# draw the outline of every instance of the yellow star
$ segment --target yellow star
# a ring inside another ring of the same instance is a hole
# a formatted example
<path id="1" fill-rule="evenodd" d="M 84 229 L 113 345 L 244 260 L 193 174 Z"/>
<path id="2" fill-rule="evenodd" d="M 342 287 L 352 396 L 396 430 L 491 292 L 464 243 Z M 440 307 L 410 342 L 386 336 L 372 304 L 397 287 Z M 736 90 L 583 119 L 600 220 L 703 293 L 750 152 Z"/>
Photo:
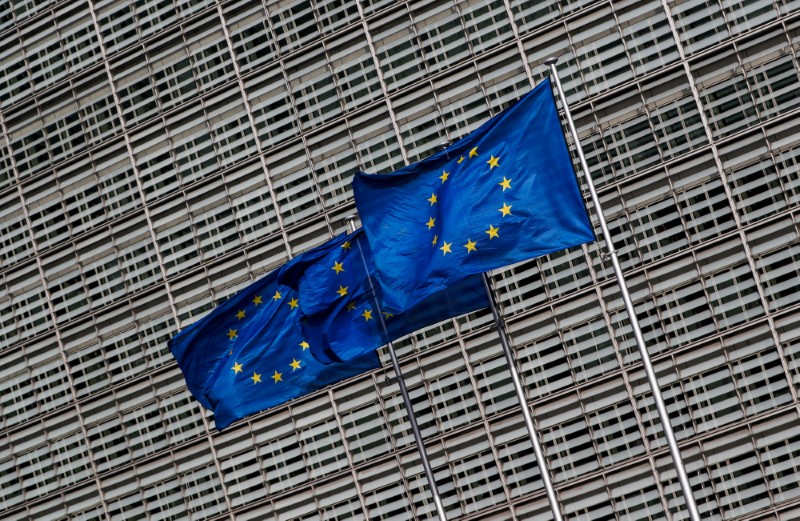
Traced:
<path id="1" fill-rule="evenodd" d="M 252 380 L 253 380 L 254 384 L 261 382 L 261 374 L 254 372 L 252 377 L 249 378 Z"/>
<path id="2" fill-rule="evenodd" d="M 335 260 L 334 265 L 331 269 L 332 269 L 336 272 L 337 276 L 340 272 L 344 271 L 343 264 L 340 262 L 336 262 Z"/>
<path id="3" fill-rule="evenodd" d="M 310 348 L 310 346 L 307 341 L 302 341 L 299 345 L 302 347 L 303 351 L 304 351 L 309 348 Z"/>
<path id="4" fill-rule="evenodd" d="M 298 307 L 299 306 L 299 302 L 297 298 L 293 298 L 289 301 L 288 305 L 289 305 L 291 309 L 294 309 Z"/>
<path id="5" fill-rule="evenodd" d="M 497 211 L 501 212 L 503 217 L 509 214 L 511 214 L 511 208 L 513 207 L 504 203 L 502 208 Z"/>
<path id="6" fill-rule="evenodd" d="M 477 147 L 474 148 L 469 151 L 469 158 L 477 157 L 478 156 Z"/>
<path id="7" fill-rule="evenodd" d="M 274 380 L 274 383 L 278 383 L 276 382 L 282 381 L 282 373 L 277 372 L 277 370 L 275 370 L 275 371 L 271 378 Z"/>
<path id="8" fill-rule="evenodd" d="M 348 305 L 347 307 L 347 311 L 351 311 L 355 309 L 356 309 L 356 303 L 351 301 Z"/>
<path id="9" fill-rule="evenodd" d="M 343 287 L 345 286 L 340 285 L 338 290 L 335 292 L 341 297 L 345 297 L 343 296 L 347 295 L 348 287 Z"/>
<path id="10" fill-rule="evenodd" d="M 430 217 L 428 222 L 426 224 L 429 230 L 433 227 L 435 226 L 435 218 L 431 217 Z"/>
<path id="11" fill-rule="evenodd" d="M 386 312 L 381 313 L 388 319 L 394 316 L 392 313 Z"/>
<path id="12" fill-rule="evenodd" d="M 437 198 L 436 194 L 432 193 L 431 197 L 426 200 L 429 201 L 431 206 L 436 203 L 437 203 Z"/>
<path id="13" fill-rule="evenodd" d="M 343 249 L 347 250 L 351 249 L 351 245 L 349 241 L 345 241 L 341 246 Z"/>
<path id="14" fill-rule="evenodd" d="M 240 320 L 245 317 L 245 311 L 241 310 L 239 310 L 236 315 L 236 317 Z"/>
<path id="15" fill-rule="evenodd" d="M 451 253 L 451 247 L 452 243 L 448 243 L 445 241 L 443 241 L 443 246 L 439 249 L 443 251 L 443 255 L 446 255 L 447 253 Z"/>
<path id="16" fill-rule="evenodd" d="M 432 241 L 432 244 L 435 248 L 435 246 L 438 241 L 438 235 L 435 235 Z"/>
<path id="17" fill-rule="evenodd" d="M 485 232 L 489 235 L 491 241 L 492 238 L 499 237 L 498 233 L 500 228 L 496 228 L 491 225 L 490 224 L 489 230 Z"/>
<path id="18" fill-rule="evenodd" d="M 498 162 L 499 158 L 500 157 L 496 158 L 492 155 L 487 163 L 490 165 L 490 172 L 494 167 L 498 167 L 500 166 Z"/>
<path id="19" fill-rule="evenodd" d="M 280 292 L 276 290 L 275 295 L 272 297 L 273 301 L 276 301 L 282 298 L 282 296 Z"/>
<path id="20" fill-rule="evenodd" d="M 301 368 L 301 362 L 293 358 L 293 359 L 292 363 L 288 364 L 293 368 L 293 371 Z"/>
<path id="21" fill-rule="evenodd" d="M 373 318 L 372 315 L 372 311 L 368 309 L 367 308 L 361 316 L 363 316 L 367 322 L 371 319 Z"/>
<path id="22" fill-rule="evenodd" d="M 460 164 L 464 161 L 465 157 L 463 155 L 457 160 L 457 164 Z"/>
<path id="23" fill-rule="evenodd" d="M 467 253 L 474 251 L 476 251 L 476 242 L 471 240 L 472 239 L 468 239 L 468 242 L 464 245 L 467 249 Z"/>
<path id="24" fill-rule="evenodd" d="M 254 305 L 256 306 L 260 304 L 262 304 L 262 300 L 260 295 L 259 297 L 257 294 L 253 300 Z"/>
<path id="25" fill-rule="evenodd" d="M 442 180 L 442 184 L 443 183 L 447 180 L 449 176 L 449 172 L 443 171 L 443 174 L 440 176 L 438 177 Z"/>
<path id="26" fill-rule="evenodd" d="M 229 340 L 231 340 L 239 335 L 237 335 L 237 330 L 229 329 L 229 331 L 227 335 L 229 338 Z"/>
<path id="27" fill-rule="evenodd" d="M 234 365 L 231 369 L 235 372 L 233 373 L 237 374 L 242 371 L 242 365 L 237 362 L 236 361 Z"/>
<path id="28" fill-rule="evenodd" d="M 499 183 L 498 184 L 503 187 L 503 192 L 507 189 L 511 189 L 511 179 L 507 179 L 504 175 L 503 181 Z"/>

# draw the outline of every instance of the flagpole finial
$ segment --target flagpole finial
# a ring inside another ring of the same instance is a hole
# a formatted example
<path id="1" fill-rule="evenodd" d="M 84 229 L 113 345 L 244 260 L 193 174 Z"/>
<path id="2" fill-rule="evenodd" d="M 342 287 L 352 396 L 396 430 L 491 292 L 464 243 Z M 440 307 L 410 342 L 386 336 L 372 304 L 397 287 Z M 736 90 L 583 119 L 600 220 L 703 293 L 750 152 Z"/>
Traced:
<path id="1" fill-rule="evenodd" d="M 549 66 L 558 62 L 558 57 L 548 57 L 544 62 L 544 64 Z"/>
<path id="2" fill-rule="evenodd" d="M 439 148 L 440 150 L 444 150 L 449 147 L 452 143 L 450 140 L 444 140 L 439 144 Z"/>
<path id="3" fill-rule="evenodd" d="M 345 222 L 347 223 L 350 230 L 350 232 L 354 232 L 356 229 L 355 220 L 356 222 L 357 214 L 355 213 L 351 213 L 353 214 L 349 214 L 344 217 Z"/>

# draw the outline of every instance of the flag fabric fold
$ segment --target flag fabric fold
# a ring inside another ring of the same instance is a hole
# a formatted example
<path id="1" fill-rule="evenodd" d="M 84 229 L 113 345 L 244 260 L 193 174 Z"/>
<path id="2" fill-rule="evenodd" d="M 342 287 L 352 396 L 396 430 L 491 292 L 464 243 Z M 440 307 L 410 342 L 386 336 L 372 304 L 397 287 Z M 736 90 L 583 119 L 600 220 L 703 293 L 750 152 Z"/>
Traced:
<path id="1" fill-rule="evenodd" d="M 176 334 L 169 342 L 170 349 L 184 375 L 188 388 L 201 404 L 214 412 L 215 424 L 220 431 L 236 420 L 317 390 L 331 384 L 380 366 L 376 352 L 367 352 L 344 363 L 320 363 L 311 355 L 309 342 L 302 329 L 298 293 L 278 282 L 280 272 L 305 259 L 302 254 L 281 269 L 271 272 L 216 308 L 208 315 Z"/>
<path id="2" fill-rule="evenodd" d="M 370 277 L 374 278 L 375 268 L 371 251 L 361 229 L 353 233 L 337 237 L 314 250 L 314 255 L 310 255 L 281 272 L 281 283 L 297 290 L 304 334 L 309 339 L 312 355 L 324 364 L 356 359 L 399 337 L 448 318 L 468 313 L 488 306 L 488 300 L 479 275 L 457 281 L 450 287 L 428 296 L 417 305 L 401 313 L 395 313 L 393 309 L 382 305 L 382 292 L 378 286 L 371 283 Z"/>
<path id="3" fill-rule="evenodd" d="M 580 191 L 562 131 L 550 85 L 547 79 L 510 107 L 443 151 L 389 174 L 379 175 L 357 173 L 353 182 L 356 204 L 374 259 L 377 276 L 386 306 L 398 312 L 410 309 L 426 298 L 448 288 L 468 276 L 593 241 L 594 233 Z"/>

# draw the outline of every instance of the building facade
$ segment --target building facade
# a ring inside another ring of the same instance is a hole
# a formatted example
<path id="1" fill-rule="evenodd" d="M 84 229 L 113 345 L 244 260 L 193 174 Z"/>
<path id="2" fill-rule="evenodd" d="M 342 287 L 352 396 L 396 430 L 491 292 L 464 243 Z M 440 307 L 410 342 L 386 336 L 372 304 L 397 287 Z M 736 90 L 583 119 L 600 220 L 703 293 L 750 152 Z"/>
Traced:
<path id="1" fill-rule="evenodd" d="M 0 519 L 385 520 L 431 519 L 435 516 L 399 393 L 385 367 L 246 419 L 219 433 L 210 414 L 191 397 L 165 344 L 170 336 L 290 257 L 346 229 L 342 218 L 354 210 L 350 182 L 354 170 L 385 172 L 427 156 L 444 140 L 456 140 L 511 103 L 546 75 L 545 58 L 560 56 L 558 67 L 621 258 L 704 520 L 800 520 L 800 0 L 621 0 L 392 2 L 384 0 L 272 2 L 257 0 L 16 0 L 0 3 L 0 406 Z M 598 242 L 497 271 L 494 280 L 562 507 L 569 521 L 685 519 L 680 491 L 610 265 Z M 551 516 L 505 362 L 487 311 L 428 327 L 397 345 L 449 518 L 474 521 L 551 520 Z"/>

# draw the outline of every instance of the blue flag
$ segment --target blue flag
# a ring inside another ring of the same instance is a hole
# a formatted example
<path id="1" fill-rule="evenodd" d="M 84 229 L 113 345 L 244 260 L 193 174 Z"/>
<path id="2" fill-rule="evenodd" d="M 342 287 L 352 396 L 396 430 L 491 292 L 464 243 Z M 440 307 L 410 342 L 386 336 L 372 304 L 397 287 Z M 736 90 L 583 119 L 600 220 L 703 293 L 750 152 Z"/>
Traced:
<path id="1" fill-rule="evenodd" d="M 595 240 L 594 233 L 583 202 L 561 128 L 549 81 L 543 81 L 512 106 L 448 148 L 421 161 L 385 175 L 356 174 L 353 183 L 356 204 L 373 253 L 385 304 L 399 311 L 409 309 L 428 296 L 443 290 L 469 275 L 483 272 Z"/>
<path id="2" fill-rule="evenodd" d="M 392 308 L 377 305 L 382 301 L 380 289 L 369 281 L 375 270 L 371 251 L 362 231 L 358 230 L 352 234 L 340 236 L 307 253 L 303 259 L 282 271 L 280 282 L 298 290 L 303 331 L 311 346 L 311 352 L 321 363 L 332 363 L 357 359 L 390 341 L 424 327 L 451 317 L 471 312 L 489 306 L 481 277 L 477 275 L 462 279 L 446 290 L 430 295 L 416 306 L 400 314 L 393 313 Z"/>
<path id="3" fill-rule="evenodd" d="M 219 430 L 246 416 L 283 403 L 331 384 L 380 366 L 376 353 L 372 351 L 345 363 L 319 363 L 311 354 L 309 341 L 303 332 L 297 292 L 278 283 L 279 273 L 304 259 L 302 254 L 282 268 L 268 274 L 215 309 L 211 313 L 174 336 L 169 342 L 170 349 L 184 375 L 188 388 L 201 404 L 214 412 L 216 425 Z"/>

